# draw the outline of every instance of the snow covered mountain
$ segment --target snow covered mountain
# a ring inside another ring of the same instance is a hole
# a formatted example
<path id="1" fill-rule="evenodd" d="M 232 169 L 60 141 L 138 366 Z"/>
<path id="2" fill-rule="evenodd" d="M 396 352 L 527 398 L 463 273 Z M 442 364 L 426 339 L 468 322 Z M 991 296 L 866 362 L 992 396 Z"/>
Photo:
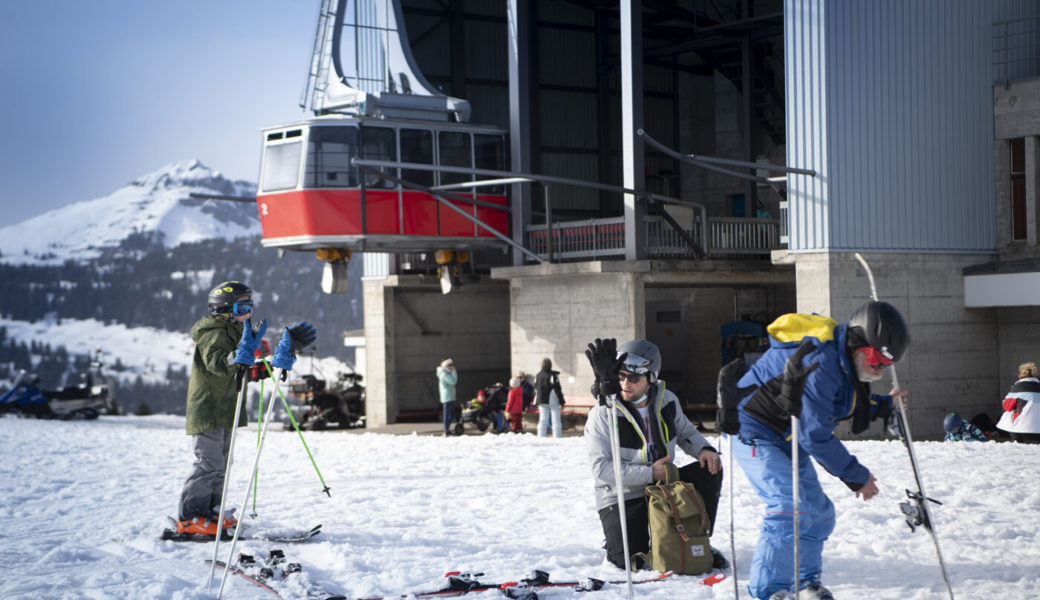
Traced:
<path id="1" fill-rule="evenodd" d="M 304 319 L 317 327 L 320 337 L 313 348 L 319 359 L 350 361 L 354 354 L 344 347 L 338 333 L 361 327 L 360 261 L 353 261 L 347 273 L 352 284 L 345 295 L 327 296 L 318 289 L 322 264 L 309 253 L 279 253 L 260 244 L 261 231 L 255 203 L 195 198 L 191 194 L 250 197 L 257 191 L 253 182 L 232 181 L 197 160 L 175 162 L 139 178 L 105 197 L 75 203 L 0 229 L 0 391 L 4 391 L 21 368 L 39 375 L 45 387 L 52 388 L 77 380 L 87 353 L 101 347 L 109 376 L 123 385 L 116 397 L 125 410 L 134 410 L 145 398 L 152 411 L 181 412 L 193 346 L 187 331 L 206 310 L 206 292 L 219 282 L 236 278 L 253 287 L 258 318 L 268 318 L 272 338 L 284 326 Z M 328 368 L 328 377 L 334 377 L 341 367 Z"/>
<path id="2" fill-rule="evenodd" d="M 144 236 L 169 248 L 185 243 L 217 238 L 231 240 L 244 237 L 259 237 L 260 229 L 255 204 L 192 198 L 191 193 L 232 196 L 254 196 L 257 188 L 253 182 L 230 180 L 195 159 L 171 163 L 156 171 L 143 176 L 105 197 L 75 203 L 42 214 L 20 223 L 0 228 L 0 262 L 10 264 L 58 265 L 69 259 L 80 261 L 96 259 L 104 248 L 116 247 L 132 236 Z"/>

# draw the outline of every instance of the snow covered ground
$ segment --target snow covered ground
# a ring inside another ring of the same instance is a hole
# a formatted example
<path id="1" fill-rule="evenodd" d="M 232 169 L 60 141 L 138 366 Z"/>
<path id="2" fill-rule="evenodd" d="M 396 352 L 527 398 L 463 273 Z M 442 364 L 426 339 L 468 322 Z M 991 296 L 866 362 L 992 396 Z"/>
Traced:
<path id="1" fill-rule="evenodd" d="M 278 427 L 269 433 L 261 462 L 257 509 L 260 522 L 304 528 L 322 522 L 325 532 L 308 543 L 279 546 L 305 569 L 282 584 L 283 597 L 299 597 L 304 581 L 352 598 L 436 590 L 447 570 L 482 571 L 487 581 L 515 580 L 536 567 L 559 579 L 624 577 L 602 559 L 600 530 L 581 438 L 540 439 L 532 435 L 477 435 L 455 438 L 367 433 L 307 432 L 305 436 L 332 495 L 327 498 L 297 436 Z M 0 589 L 1 598 L 161 598 L 192 599 L 216 597 L 205 589 L 213 545 L 164 542 L 156 539 L 175 509 L 178 493 L 192 461 L 189 439 L 183 432 L 183 416 L 124 417 L 85 422 L 52 422 L 0 417 L 0 563 L 6 568 Z M 1040 446 L 928 442 L 916 444 L 929 494 L 945 502 L 934 512 L 957 599 L 1040 597 L 1040 553 L 1036 552 L 1040 521 Z M 926 599 L 946 597 L 930 537 L 923 531 L 910 533 L 897 507 L 912 479 L 904 449 L 898 441 L 858 441 L 848 445 L 877 476 L 883 493 L 869 502 L 858 501 L 836 478 L 820 475 L 838 510 L 838 525 L 825 553 L 825 582 L 840 599 Z M 761 507 L 736 466 L 734 504 L 738 574 L 744 583 L 759 526 Z M 693 578 L 679 578 L 635 588 L 636 596 L 661 600 L 734 598 L 731 579 L 711 588 L 695 585 Z M 239 436 L 229 500 L 241 506 L 256 437 L 255 426 Z M 727 481 L 713 544 L 729 555 L 729 497 Z M 274 597 L 234 577 L 223 594 L 227 598 Z M 261 555 L 276 544 L 242 540 L 237 550 Z M 595 593 L 600 600 L 625 598 L 623 585 Z M 542 599 L 588 596 L 559 590 L 541 592 Z M 476 598 L 501 598 L 497 592 L 485 592 Z M 221 544 L 222 561 L 229 546 Z"/>

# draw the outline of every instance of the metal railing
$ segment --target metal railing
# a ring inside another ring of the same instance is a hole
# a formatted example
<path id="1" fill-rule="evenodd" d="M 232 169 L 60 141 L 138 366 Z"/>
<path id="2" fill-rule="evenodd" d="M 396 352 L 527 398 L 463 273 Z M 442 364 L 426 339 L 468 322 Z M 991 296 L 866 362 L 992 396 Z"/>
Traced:
<path id="1" fill-rule="evenodd" d="M 554 258 L 563 259 L 599 258 L 613 256 L 625 256 L 625 229 L 623 216 L 618 218 L 596 219 L 553 223 L 551 244 Z M 528 240 L 527 247 L 540 256 L 548 257 L 549 243 L 546 224 L 526 226 Z"/>
<path id="2" fill-rule="evenodd" d="M 624 218 L 611 218 L 553 223 L 552 245 L 554 257 L 563 260 L 591 259 L 609 257 L 623 257 L 625 253 L 625 233 Z M 772 250 L 780 248 L 780 219 L 724 217 L 712 217 L 707 220 L 708 243 L 706 249 L 709 256 L 720 257 L 733 257 L 737 255 L 768 255 Z M 685 239 L 659 216 L 646 216 L 644 221 L 647 256 L 653 258 L 695 258 L 698 252 Z M 546 256 L 548 252 L 547 229 L 545 224 L 527 226 L 527 247 L 540 256 Z M 685 234 L 700 246 L 705 247 L 700 225 L 696 223 Z"/>
<path id="3" fill-rule="evenodd" d="M 1030 17 L 993 23 L 993 82 L 1007 84 L 1012 81 L 1040 76 L 1040 17 Z"/>

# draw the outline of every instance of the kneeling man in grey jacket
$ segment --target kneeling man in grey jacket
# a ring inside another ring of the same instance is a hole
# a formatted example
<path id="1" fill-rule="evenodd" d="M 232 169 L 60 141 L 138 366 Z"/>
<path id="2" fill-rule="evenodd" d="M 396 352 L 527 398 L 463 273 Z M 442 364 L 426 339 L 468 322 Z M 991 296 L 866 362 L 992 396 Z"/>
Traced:
<path id="1" fill-rule="evenodd" d="M 596 340 L 586 353 L 597 377 L 592 392 L 600 401 L 589 413 L 584 431 L 584 437 L 593 473 L 597 506 L 603 529 L 608 561 L 623 569 L 625 560 L 610 437 L 611 404 L 616 402 L 622 488 L 620 495 L 625 501 L 626 528 L 630 554 L 650 552 L 650 537 L 645 487 L 665 478 L 665 464 L 672 461 L 677 446 L 697 460 L 679 469 L 680 479 L 693 485 L 703 498 L 713 530 L 722 481 L 722 465 L 717 452 L 684 414 L 674 393 L 667 390 L 664 382 L 658 379 L 661 363 L 660 351 L 656 345 L 646 340 L 633 340 L 616 349 L 616 340 Z M 714 568 L 725 568 L 729 563 L 722 554 L 712 548 Z M 632 563 L 632 569 L 638 569 L 643 565 Z"/>

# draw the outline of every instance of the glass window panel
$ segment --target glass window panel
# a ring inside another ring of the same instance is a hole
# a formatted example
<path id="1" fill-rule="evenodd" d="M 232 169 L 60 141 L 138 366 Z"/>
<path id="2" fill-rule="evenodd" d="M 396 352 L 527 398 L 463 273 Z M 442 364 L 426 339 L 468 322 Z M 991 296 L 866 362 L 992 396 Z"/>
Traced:
<path id="1" fill-rule="evenodd" d="M 462 132 L 440 132 L 438 137 L 440 165 L 444 166 L 472 168 L 472 154 L 470 134 Z M 444 185 L 468 181 L 472 181 L 472 174 L 467 174 L 441 172 L 439 181 Z"/>
<path id="2" fill-rule="evenodd" d="M 311 127 L 309 134 L 308 151 L 305 174 L 305 186 L 314 188 L 333 187 L 358 187 L 357 168 L 350 163 L 351 158 L 357 154 L 357 142 L 358 132 L 356 126 L 337 126 L 335 127 Z"/>
<path id="3" fill-rule="evenodd" d="M 298 179 L 300 155 L 302 146 L 302 142 L 298 142 L 273 144 L 266 146 L 264 157 L 264 173 L 261 187 L 264 192 L 296 188 Z"/>
<path id="4" fill-rule="evenodd" d="M 401 162 L 407 162 L 433 165 L 433 145 L 432 132 L 426 130 L 400 129 L 400 146 Z M 411 182 L 428 187 L 433 185 L 433 171 L 421 170 L 402 169 L 402 179 Z"/>
<path id="5" fill-rule="evenodd" d="M 396 134 L 394 129 L 382 127 L 361 127 L 361 142 L 360 157 L 364 159 L 387 161 L 395 161 L 397 156 L 396 147 Z M 365 186 L 370 189 L 392 189 L 396 187 L 395 183 L 371 171 L 361 170 L 365 178 Z M 389 174 L 397 178 L 397 169 L 389 168 L 380 168 L 380 172 Z"/>

